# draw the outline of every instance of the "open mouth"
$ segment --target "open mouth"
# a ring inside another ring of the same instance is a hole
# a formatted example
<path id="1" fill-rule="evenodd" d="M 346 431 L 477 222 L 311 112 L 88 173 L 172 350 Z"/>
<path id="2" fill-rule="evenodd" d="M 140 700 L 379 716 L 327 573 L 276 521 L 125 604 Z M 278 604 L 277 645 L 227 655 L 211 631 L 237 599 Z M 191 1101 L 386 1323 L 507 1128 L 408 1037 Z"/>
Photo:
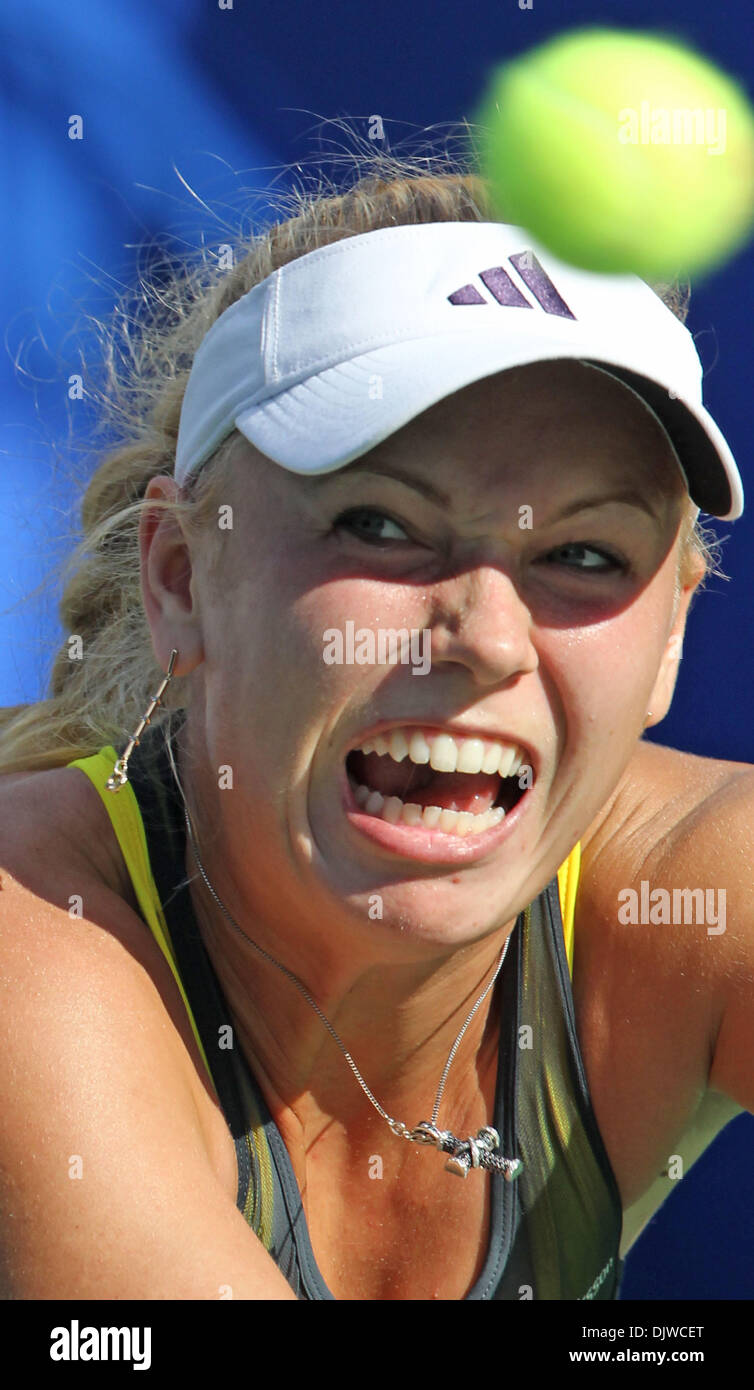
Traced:
<path id="1" fill-rule="evenodd" d="M 369 740 L 346 756 L 346 768 L 356 802 L 364 813 L 390 823 L 421 827 L 463 837 L 482 833 L 496 825 L 517 805 L 533 782 L 533 770 L 527 762 L 527 753 L 519 746 L 491 740 L 454 738 L 450 734 L 406 727 L 395 729 Z"/>

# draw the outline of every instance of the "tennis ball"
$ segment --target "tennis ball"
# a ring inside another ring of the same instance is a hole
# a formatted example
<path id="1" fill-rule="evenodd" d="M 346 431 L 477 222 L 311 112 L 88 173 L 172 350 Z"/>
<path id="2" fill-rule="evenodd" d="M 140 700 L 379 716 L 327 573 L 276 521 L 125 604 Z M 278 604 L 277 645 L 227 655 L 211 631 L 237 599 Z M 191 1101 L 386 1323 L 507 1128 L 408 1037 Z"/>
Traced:
<path id="1" fill-rule="evenodd" d="M 482 176 L 488 181 L 493 218 L 522 226 L 563 261 L 604 273 L 633 273 L 656 280 L 711 270 L 730 257 L 746 240 L 754 224 L 754 112 L 740 85 L 689 47 L 673 39 L 649 33 L 603 28 L 585 28 L 564 33 L 494 70 L 471 132 Z"/>

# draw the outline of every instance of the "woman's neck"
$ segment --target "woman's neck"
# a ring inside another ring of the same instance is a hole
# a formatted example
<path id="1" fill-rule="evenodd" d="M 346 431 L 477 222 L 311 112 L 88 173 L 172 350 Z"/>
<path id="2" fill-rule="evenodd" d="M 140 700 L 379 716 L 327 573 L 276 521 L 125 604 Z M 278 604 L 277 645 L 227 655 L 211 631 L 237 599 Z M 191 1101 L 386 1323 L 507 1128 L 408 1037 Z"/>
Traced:
<path id="1" fill-rule="evenodd" d="M 312 902 L 291 874 L 287 897 L 280 886 L 285 876 L 243 854 L 244 844 L 254 847 L 253 826 L 248 838 L 240 830 L 237 811 L 226 826 L 223 820 L 227 799 L 197 777 L 198 764 L 178 754 L 178 768 L 204 873 L 234 921 L 218 905 L 201 874 L 190 835 L 186 841 L 185 866 L 194 910 L 203 940 L 229 1008 L 234 1032 L 274 1114 L 290 1112 L 309 1134 L 329 1123 L 339 1123 L 349 1132 L 386 1124 L 358 1082 L 343 1052 L 347 1049 L 373 1095 L 387 1113 L 411 1126 L 430 1118 L 448 1055 L 470 1013 L 492 979 L 516 919 L 483 937 L 459 946 L 406 940 L 399 931 L 378 932 L 372 923 L 364 925 L 346 902 L 341 913 Z M 439 1115 L 440 1126 L 458 1132 L 492 1068 L 493 1091 L 499 1029 L 498 1009 L 490 1007 L 500 991 L 490 989 L 469 1022 L 447 1075 Z M 341 1039 L 339 1044 L 313 1006 L 284 970 L 294 973 Z M 492 1123 L 485 1109 L 481 1123 Z"/>

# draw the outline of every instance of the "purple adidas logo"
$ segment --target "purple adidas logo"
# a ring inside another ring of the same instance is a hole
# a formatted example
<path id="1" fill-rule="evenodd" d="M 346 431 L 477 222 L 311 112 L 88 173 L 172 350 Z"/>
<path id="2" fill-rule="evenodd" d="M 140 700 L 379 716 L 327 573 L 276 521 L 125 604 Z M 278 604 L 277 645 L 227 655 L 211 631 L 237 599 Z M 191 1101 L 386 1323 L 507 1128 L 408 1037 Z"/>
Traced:
<path id="1" fill-rule="evenodd" d="M 546 313 L 575 320 L 574 315 L 533 253 L 529 250 L 508 257 L 523 282 Z M 496 302 L 506 307 L 534 308 L 516 285 L 507 270 L 502 265 L 478 272 L 480 279 L 493 296 Z M 468 283 L 447 297 L 450 303 L 456 305 L 484 304 L 489 306 L 489 302 L 472 283 Z"/>

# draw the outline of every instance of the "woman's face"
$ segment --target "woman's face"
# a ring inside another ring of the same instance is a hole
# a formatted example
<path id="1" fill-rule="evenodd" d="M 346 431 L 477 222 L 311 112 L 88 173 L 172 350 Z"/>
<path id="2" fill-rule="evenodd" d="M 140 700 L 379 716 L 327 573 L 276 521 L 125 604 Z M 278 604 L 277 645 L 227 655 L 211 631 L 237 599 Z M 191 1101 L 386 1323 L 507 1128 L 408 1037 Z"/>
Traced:
<path id="1" fill-rule="evenodd" d="M 198 645 L 191 680 L 190 745 L 206 775 L 200 795 L 260 910 L 316 917 L 335 937 L 357 921 L 385 943 L 472 940 L 513 918 L 540 891 L 610 797 L 637 744 L 648 708 L 662 718 L 671 696 L 690 590 L 683 591 L 675 623 L 676 540 L 687 497 L 680 473 L 657 423 L 618 382 L 573 362 L 522 367 L 481 381 L 434 406 L 355 463 L 328 475 L 306 479 L 286 471 L 239 441 L 228 496 L 234 522 L 211 538 L 221 583 L 216 590 L 199 569 L 178 627 L 171 612 L 149 613 L 154 634 L 164 622 L 168 651 L 190 624 Z M 477 834 L 405 823 L 399 802 L 484 813 L 502 786 L 496 773 L 442 773 L 397 755 L 421 733 L 432 750 L 443 730 L 453 738 L 438 745 L 451 759 L 465 738 L 481 740 L 485 768 L 514 743 L 534 775 L 514 780 L 518 809 Z M 381 628 L 416 634 L 405 660 L 377 664 Z M 383 797 L 383 808 L 370 815 L 355 787 L 367 785 Z M 359 752 L 380 734 L 393 753 Z M 232 769 L 232 789 L 219 791 L 217 769 Z M 384 803 L 397 795 L 399 820 L 384 819 Z"/>

